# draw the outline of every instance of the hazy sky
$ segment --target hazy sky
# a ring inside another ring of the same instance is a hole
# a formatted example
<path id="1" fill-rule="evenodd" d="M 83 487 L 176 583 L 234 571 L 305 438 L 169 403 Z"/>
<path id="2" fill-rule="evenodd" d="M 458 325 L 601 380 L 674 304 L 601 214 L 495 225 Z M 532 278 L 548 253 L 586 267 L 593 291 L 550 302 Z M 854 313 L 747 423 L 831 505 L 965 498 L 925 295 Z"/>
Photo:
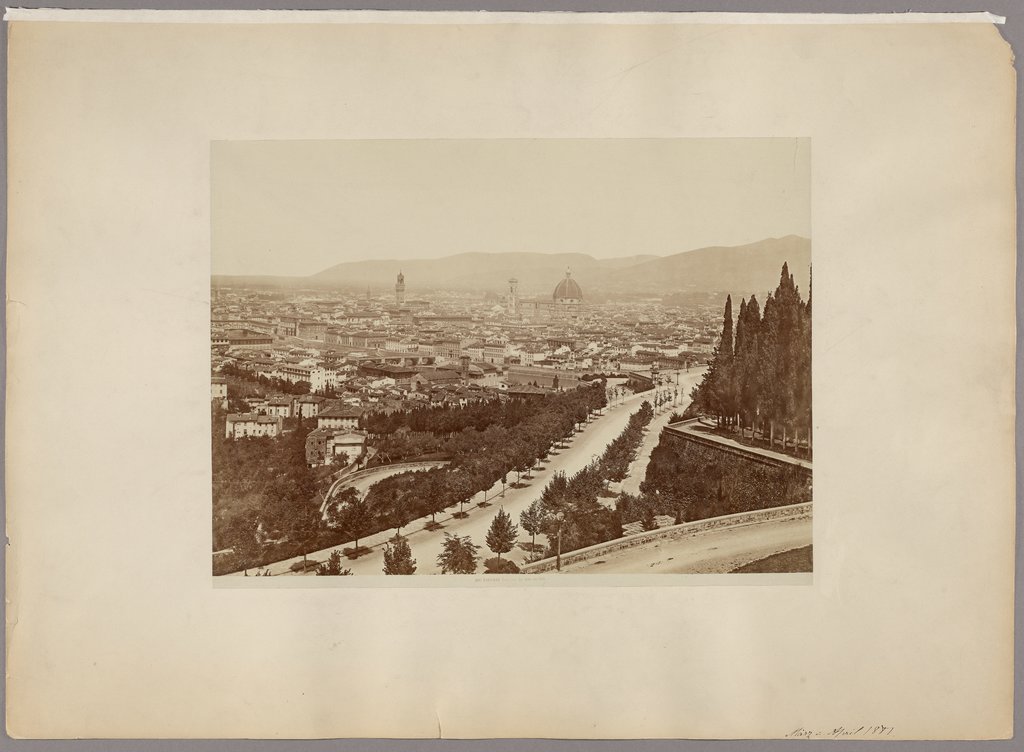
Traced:
<path id="1" fill-rule="evenodd" d="M 712 245 L 734 245 L 791 234 L 810 236 L 809 141 L 804 139 L 589 139 L 581 140 L 418 140 L 215 142 L 212 149 L 212 270 L 214 274 L 308 275 L 348 260 L 430 258 L 471 251 L 583 252 L 598 258 L 650 253 L 665 255 Z"/>

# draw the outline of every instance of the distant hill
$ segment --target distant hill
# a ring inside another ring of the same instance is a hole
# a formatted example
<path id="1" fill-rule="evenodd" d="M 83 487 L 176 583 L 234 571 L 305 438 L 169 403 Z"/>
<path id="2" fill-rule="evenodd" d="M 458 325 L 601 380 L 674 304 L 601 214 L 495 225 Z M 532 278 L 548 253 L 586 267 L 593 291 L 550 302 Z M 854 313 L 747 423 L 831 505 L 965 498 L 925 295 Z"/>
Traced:
<path id="1" fill-rule="evenodd" d="M 358 288 L 392 286 L 398 271 L 405 274 L 408 294 L 414 298 L 416 289 L 451 289 L 488 291 L 504 291 L 508 280 L 513 277 L 519 280 L 521 290 L 525 292 L 553 289 L 568 267 L 579 284 L 596 283 L 605 271 L 601 263 L 588 255 L 573 253 L 554 253 L 518 252 L 490 254 L 477 252 L 460 254 L 431 260 L 370 260 L 341 263 L 312 276 L 313 280 Z"/>
<path id="2" fill-rule="evenodd" d="M 811 259 L 810 241 L 802 237 L 791 235 L 781 238 L 772 238 L 741 246 L 731 247 L 709 247 L 650 260 L 615 272 L 615 285 L 641 293 L 726 291 L 740 294 L 757 294 L 760 298 L 776 287 L 782 265 L 787 262 L 802 295 L 806 297 Z"/>
<path id="3" fill-rule="evenodd" d="M 213 284 L 352 289 L 390 289 L 399 271 L 405 274 L 408 297 L 415 298 L 420 290 L 445 289 L 485 292 L 503 292 L 510 277 L 515 277 L 524 296 L 549 295 L 568 268 L 584 291 L 613 295 L 635 294 L 656 295 L 679 293 L 728 291 L 739 294 L 755 293 L 760 296 L 775 288 L 782 264 L 787 261 L 802 292 L 806 291 L 810 262 L 810 240 L 796 236 L 786 236 L 734 247 L 710 247 L 664 256 L 645 254 L 609 259 L 595 259 L 587 254 L 527 252 L 495 253 L 466 253 L 428 260 L 377 259 L 340 263 L 309 277 L 213 277 Z"/>
<path id="4" fill-rule="evenodd" d="M 648 254 L 633 256 L 598 260 L 598 264 L 605 269 L 619 269 L 638 265 L 644 262 L 662 258 L 658 255 Z"/>

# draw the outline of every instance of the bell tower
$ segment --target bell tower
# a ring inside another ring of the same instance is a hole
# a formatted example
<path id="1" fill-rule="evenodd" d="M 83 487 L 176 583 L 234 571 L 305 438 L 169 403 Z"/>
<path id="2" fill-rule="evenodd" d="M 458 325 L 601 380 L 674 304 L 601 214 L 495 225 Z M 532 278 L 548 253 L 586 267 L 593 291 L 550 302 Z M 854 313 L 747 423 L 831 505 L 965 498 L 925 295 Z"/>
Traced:
<path id="1" fill-rule="evenodd" d="M 395 286 L 396 303 L 400 306 L 404 305 L 405 301 L 405 285 L 404 274 L 400 271 L 398 274 Z"/>
<path id="2" fill-rule="evenodd" d="M 518 279 L 514 277 L 508 280 L 509 286 L 506 301 L 507 314 L 514 316 L 519 313 L 519 304 Z"/>

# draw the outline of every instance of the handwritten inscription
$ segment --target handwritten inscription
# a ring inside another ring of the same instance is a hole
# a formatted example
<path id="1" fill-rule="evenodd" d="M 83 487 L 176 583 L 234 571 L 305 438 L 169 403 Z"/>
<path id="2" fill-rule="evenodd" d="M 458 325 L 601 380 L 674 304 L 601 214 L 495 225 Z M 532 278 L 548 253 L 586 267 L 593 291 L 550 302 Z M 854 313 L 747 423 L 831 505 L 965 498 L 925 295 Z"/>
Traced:
<path id="1" fill-rule="evenodd" d="M 861 738 L 891 736 L 894 732 L 894 727 L 881 724 L 848 727 L 840 726 L 828 729 L 808 729 L 800 727 L 786 734 L 785 738 L 820 739 L 827 738 L 835 739 L 844 738 Z"/>

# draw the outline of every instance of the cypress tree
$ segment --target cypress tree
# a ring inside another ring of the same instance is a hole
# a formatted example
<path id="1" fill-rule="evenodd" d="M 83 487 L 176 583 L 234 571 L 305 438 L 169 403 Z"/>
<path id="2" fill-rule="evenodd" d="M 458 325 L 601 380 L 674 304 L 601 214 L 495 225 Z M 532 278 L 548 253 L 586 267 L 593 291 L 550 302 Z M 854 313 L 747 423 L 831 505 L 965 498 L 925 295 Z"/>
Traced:
<path id="1" fill-rule="evenodd" d="M 694 409 L 718 416 L 720 423 L 733 424 L 739 417 L 742 431 L 749 423 L 753 430 L 768 434 L 770 444 L 774 445 L 775 431 L 781 427 L 784 447 L 788 445 L 791 432 L 806 430 L 809 443 L 811 418 L 811 301 L 803 302 L 787 263 L 783 263 L 777 288 L 767 296 L 762 311 L 755 296 L 741 302 L 737 321 L 733 327 L 731 296 L 727 297 L 723 319 L 722 337 L 703 380 L 691 392 Z"/>
<path id="2" fill-rule="evenodd" d="M 742 414 L 743 429 L 749 424 L 753 429 L 757 416 L 760 399 L 760 389 L 759 372 L 761 313 L 757 298 L 752 295 L 749 301 L 741 305 L 741 323 L 737 327 L 737 336 L 734 369 L 736 373 L 738 411 Z M 742 326 L 742 337 L 739 335 Z"/>
<path id="3" fill-rule="evenodd" d="M 796 417 L 797 363 L 801 341 L 801 328 L 802 308 L 793 277 L 788 270 L 788 264 L 784 263 L 775 297 L 778 314 L 778 333 L 776 359 L 776 415 L 783 428 L 783 449 L 788 445 L 788 430 L 794 425 Z"/>
<path id="4" fill-rule="evenodd" d="M 756 298 L 752 294 L 748 309 L 748 326 L 753 332 L 749 339 L 751 344 L 749 352 L 749 362 L 745 369 L 744 393 L 748 410 L 751 417 L 751 426 L 762 408 L 762 396 L 759 388 L 758 371 L 758 364 L 763 356 L 762 333 L 762 319 L 761 310 Z"/>
<path id="5" fill-rule="evenodd" d="M 732 383 L 733 325 L 731 295 L 728 295 L 725 305 L 721 337 L 707 375 L 707 385 L 704 395 L 704 407 L 717 416 L 720 424 L 727 423 L 732 411 Z"/>
<path id="6" fill-rule="evenodd" d="M 723 319 L 723 327 L 720 346 L 721 351 L 724 356 L 728 358 L 733 353 L 733 324 L 731 295 L 727 295 Z"/>
<path id="7" fill-rule="evenodd" d="M 802 426 L 806 433 L 808 455 L 811 449 L 812 402 L 811 377 L 811 358 L 812 342 L 811 319 L 810 290 L 807 302 L 801 308 L 799 335 L 795 351 L 795 380 L 796 384 L 795 395 L 795 417 L 797 426 Z"/>
<path id="8" fill-rule="evenodd" d="M 767 429 L 770 444 L 774 444 L 774 432 L 778 399 L 776 388 L 778 325 L 778 318 L 774 296 L 770 294 L 766 297 L 761 325 L 760 349 L 757 373 L 757 390 L 761 406 L 760 417 L 762 432 Z"/>
<path id="9" fill-rule="evenodd" d="M 721 363 L 718 386 L 718 401 L 720 411 L 727 425 L 732 424 L 732 418 L 735 413 L 733 355 L 734 340 L 732 306 L 731 295 L 727 295 L 723 320 L 723 327 L 719 351 L 719 356 Z"/>
<path id="10" fill-rule="evenodd" d="M 742 368 L 743 364 L 742 359 L 743 353 L 748 347 L 747 340 L 748 336 L 747 327 L 747 305 L 745 300 L 741 298 L 740 309 L 736 320 L 734 345 L 731 363 L 730 376 L 730 391 L 732 399 L 732 415 L 739 419 L 742 412 L 742 387 L 743 375 Z M 740 418 L 738 425 L 742 434 L 744 420 Z"/>

